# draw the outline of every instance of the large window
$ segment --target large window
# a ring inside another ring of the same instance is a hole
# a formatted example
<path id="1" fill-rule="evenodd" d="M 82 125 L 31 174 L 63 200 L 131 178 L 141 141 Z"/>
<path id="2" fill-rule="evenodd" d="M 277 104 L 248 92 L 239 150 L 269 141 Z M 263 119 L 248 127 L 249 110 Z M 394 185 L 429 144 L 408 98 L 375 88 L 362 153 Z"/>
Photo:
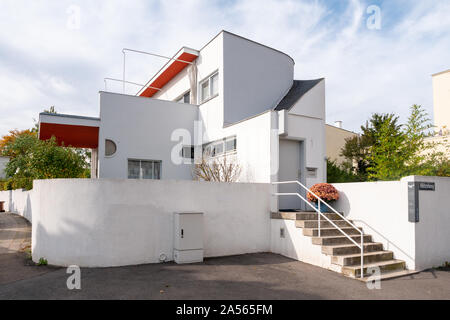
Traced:
<path id="1" fill-rule="evenodd" d="M 161 173 L 161 161 L 147 160 L 142 160 L 128 159 L 128 179 L 160 179 Z"/>
<path id="2" fill-rule="evenodd" d="M 202 103 L 218 95 L 219 84 L 218 77 L 218 73 L 216 72 L 207 78 L 203 80 L 200 84 L 200 103 Z"/>
<path id="3" fill-rule="evenodd" d="M 188 103 L 189 105 L 190 101 L 190 91 L 188 91 L 185 93 L 177 99 L 176 98 L 176 102 L 183 103 Z"/>

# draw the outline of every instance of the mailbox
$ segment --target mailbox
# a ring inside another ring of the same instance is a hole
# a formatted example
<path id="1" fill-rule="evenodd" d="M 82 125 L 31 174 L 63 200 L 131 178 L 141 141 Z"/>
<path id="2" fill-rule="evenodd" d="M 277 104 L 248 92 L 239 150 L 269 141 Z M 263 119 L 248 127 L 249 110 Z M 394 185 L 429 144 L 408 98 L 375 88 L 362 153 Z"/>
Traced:
<path id="1" fill-rule="evenodd" d="M 184 263 L 188 263 L 203 262 L 203 213 L 193 212 L 180 212 L 174 214 L 174 261 L 179 264 Z"/>

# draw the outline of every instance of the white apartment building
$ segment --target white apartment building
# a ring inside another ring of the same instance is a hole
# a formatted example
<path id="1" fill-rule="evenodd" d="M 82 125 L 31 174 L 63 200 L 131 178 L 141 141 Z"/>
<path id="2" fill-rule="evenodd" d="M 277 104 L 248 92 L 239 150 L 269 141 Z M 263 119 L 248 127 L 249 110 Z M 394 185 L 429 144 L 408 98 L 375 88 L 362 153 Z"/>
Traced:
<path id="1" fill-rule="evenodd" d="M 98 178 L 131 179 L 165 179 L 192 180 L 193 159 L 207 152 L 209 157 L 229 157 L 241 167 L 240 182 L 257 182 L 266 183 L 276 181 L 299 180 L 309 187 L 317 182 L 326 182 L 325 141 L 325 79 L 294 80 L 294 60 L 285 53 L 226 31 L 222 31 L 199 50 L 183 47 L 134 95 L 122 94 L 101 91 L 99 117 L 95 118 L 69 115 L 40 113 L 40 139 L 47 139 L 54 135 L 58 142 L 77 147 L 91 148 L 93 152 L 92 163 L 92 176 Z M 301 208 L 300 199 L 280 199 L 280 209 Z M 284 193 L 294 187 L 280 187 Z"/>

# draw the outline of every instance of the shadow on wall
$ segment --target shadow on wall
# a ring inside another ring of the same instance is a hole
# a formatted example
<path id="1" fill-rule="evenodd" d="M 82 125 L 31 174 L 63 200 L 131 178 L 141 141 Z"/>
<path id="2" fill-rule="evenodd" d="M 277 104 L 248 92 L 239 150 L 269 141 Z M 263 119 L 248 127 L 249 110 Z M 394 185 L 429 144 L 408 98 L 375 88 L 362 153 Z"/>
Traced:
<path id="1" fill-rule="evenodd" d="M 400 252 L 410 259 L 413 263 L 416 260 L 408 254 L 386 236 L 369 224 L 363 220 L 350 218 L 350 220 L 354 222 L 356 226 L 362 227 L 365 234 L 369 234 L 373 236 L 377 236 L 382 239 L 378 242 L 383 242 L 384 250 L 388 250 Z M 337 211 L 342 212 L 345 217 L 348 217 L 351 210 L 351 206 L 350 201 L 348 197 L 344 191 L 338 190 L 339 194 L 339 199 L 337 202 Z"/>
<path id="2" fill-rule="evenodd" d="M 32 207 L 30 193 L 27 194 L 26 204 L 24 210 L 23 215 L 28 221 L 32 222 Z"/>
<path id="3" fill-rule="evenodd" d="M 338 190 L 339 194 L 339 200 L 337 201 L 338 207 L 339 208 L 335 208 L 338 212 L 342 212 L 344 216 L 344 217 L 348 216 L 351 209 L 351 205 L 349 200 L 345 192 Z"/>

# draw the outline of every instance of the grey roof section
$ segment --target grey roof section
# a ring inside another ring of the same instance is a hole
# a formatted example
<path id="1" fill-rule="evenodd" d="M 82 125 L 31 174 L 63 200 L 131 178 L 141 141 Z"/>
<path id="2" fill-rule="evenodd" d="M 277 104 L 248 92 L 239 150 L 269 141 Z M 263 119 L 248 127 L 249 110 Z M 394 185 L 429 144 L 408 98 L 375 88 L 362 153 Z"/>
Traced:
<path id="1" fill-rule="evenodd" d="M 100 121 L 100 118 L 96 117 L 91 117 L 74 115 L 55 113 L 41 112 L 40 115 L 54 116 L 63 117 L 73 118 L 78 119 L 91 120 Z"/>
<path id="2" fill-rule="evenodd" d="M 277 111 L 284 110 L 290 110 L 294 106 L 297 101 L 320 82 L 325 78 L 319 78 L 321 79 L 309 80 L 294 80 L 291 88 L 285 96 L 278 104 L 278 105 L 273 109 Z"/>

